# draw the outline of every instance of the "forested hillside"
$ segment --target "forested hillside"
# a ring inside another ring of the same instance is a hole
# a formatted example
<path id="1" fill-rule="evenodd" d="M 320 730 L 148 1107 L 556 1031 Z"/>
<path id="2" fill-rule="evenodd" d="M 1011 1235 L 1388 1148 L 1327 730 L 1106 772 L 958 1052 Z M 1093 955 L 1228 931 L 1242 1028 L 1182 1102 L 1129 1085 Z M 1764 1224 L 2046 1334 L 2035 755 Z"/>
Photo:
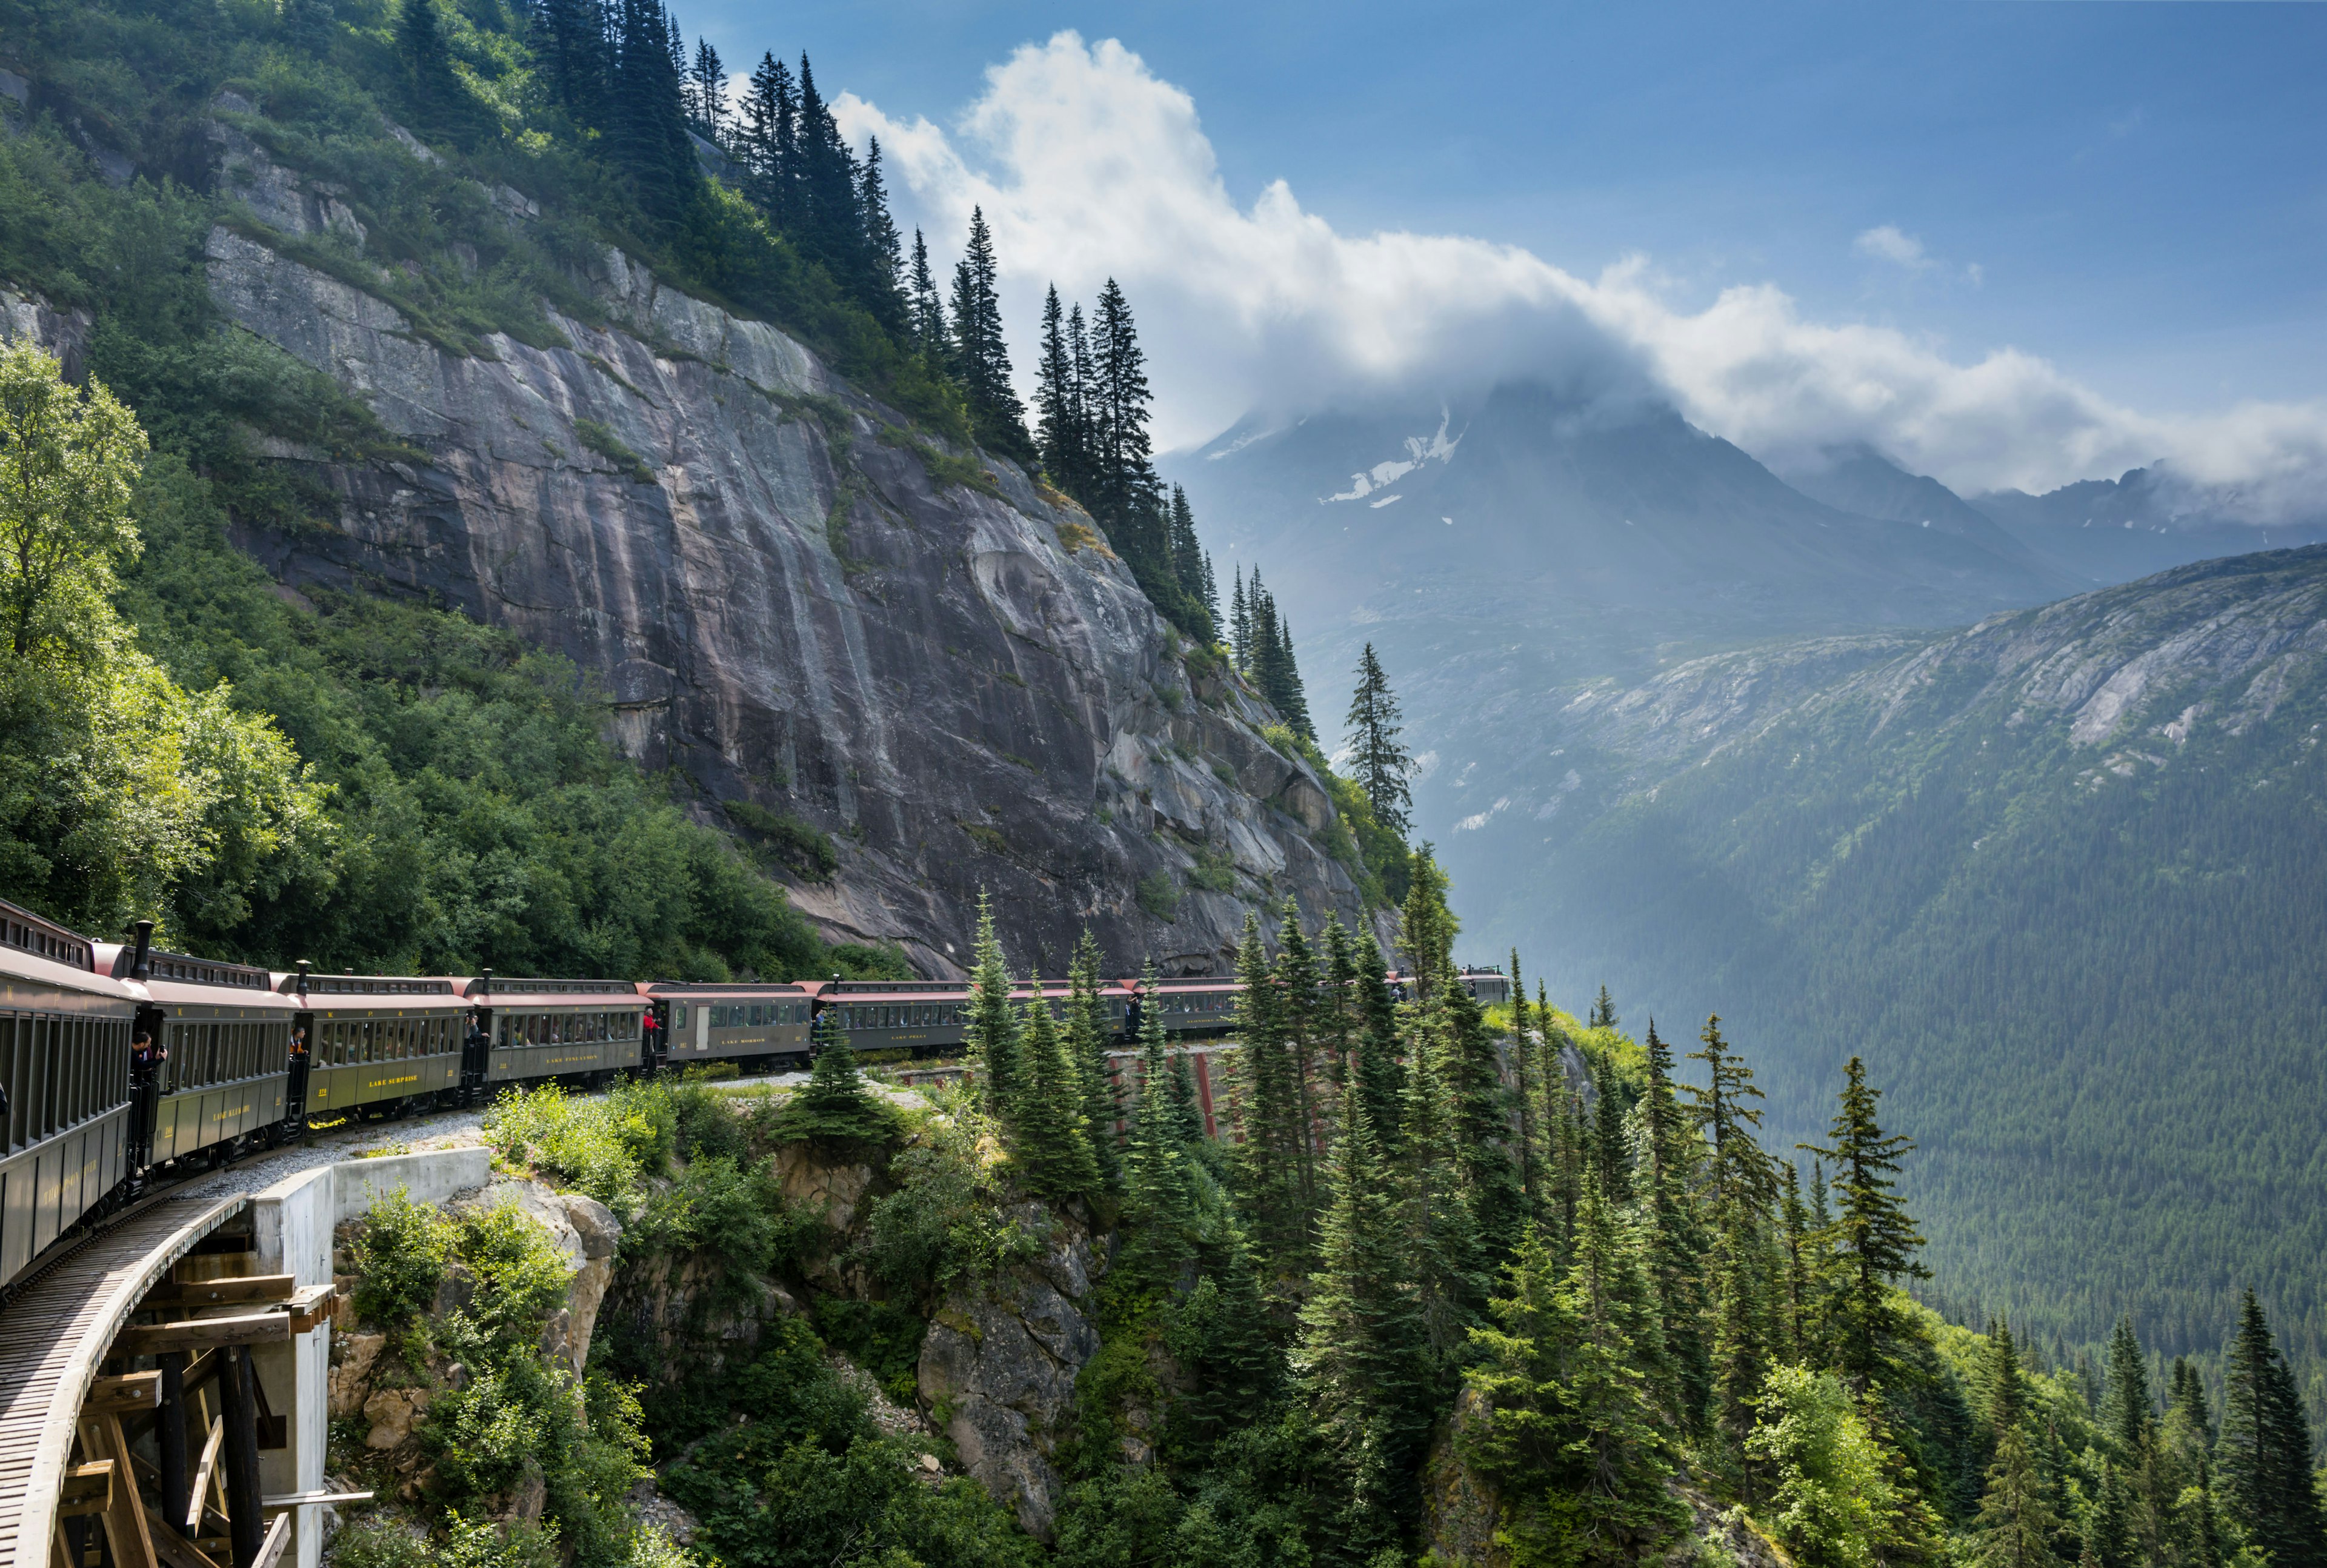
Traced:
<path id="1" fill-rule="evenodd" d="M 1590 783 L 1555 823 L 1562 869 L 1499 910 L 1573 989 L 1612 981 L 1631 1019 L 1721 1007 L 1737 1036 L 1765 1059 L 1774 1125 L 1807 1137 L 1836 1063 L 1860 1054 L 1896 1094 L 1900 1121 L 1928 1153 L 1910 1181 L 1949 1301 L 2004 1311 L 2042 1344 L 2097 1347 L 2122 1311 L 2166 1354 L 2217 1355 L 2237 1293 L 2250 1283 L 2286 1327 L 2314 1400 L 2320 1389 L 2327 1202 L 2317 1157 L 2327 1003 L 2315 939 L 2327 918 L 2320 741 L 2327 715 L 2327 552 L 2316 548 L 2207 562 L 1933 640 L 1874 639 L 1743 651 L 1689 662 L 1638 688 L 1601 687 L 1572 710 L 1590 744 L 1569 752 Z"/>
<path id="2" fill-rule="evenodd" d="M 402 1568 L 436 1548 L 459 1563 L 720 1562 L 736 1568 L 1351 1564 L 1372 1568 L 1684 1563 L 1855 1568 L 1951 1561 L 2008 1568 L 2217 1568 L 2315 1563 L 2326 1545 L 2299 1402 L 2260 1306 L 2234 1301 L 2219 1397 L 2181 1360 L 2154 1372 L 2129 1326 L 2090 1379 L 2050 1364 L 2005 1322 L 1952 1326 L 1895 1288 L 1921 1275 L 1917 1218 L 1902 1197 L 1930 1161 L 1892 1128 L 1901 1110 L 1854 1058 L 1837 1072 L 1816 1151 L 1773 1151 L 1752 1067 L 1709 1018 L 1688 1043 L 1575 1020 L 1528 1000 L 1487 1017 L 1458 981 L 1443 874 L 1417 854 L 1401 928 L 1406 998 L 1393 995 L 1378 954 L 1336 922 L 1248 929 L 1239 1051 L 1212 1058 L 1212 1109 L 1236 1119 L 1238 1140 L 1207 1139 L 1194 1078 L 1149 1013 L 1135 1069 L 1112 1078 L 1094 952 L 1079 955 L 1063 1013 L 1011 1003 L 1012 969 L 987 921 L 974 944 L 972 1081 L 921 1095 L 867 1086 L 836 1031 L 796 1091 L 663 1079 L 584 1102 L 543 1090 L 497 1106 L 487 1128 L 507 1167 L 572 1184 L 623 1224 L 580 1405 L 536 1324 L 558 1303 L 524 1250 L 480 1225 L 391 1205 L 370 1221 L 360 1304 L 396 1339 L 382 1399 L 335 1446 L 345 1471 L 398 1497 L 345 1543 L 362 1568 Z M 650 1527 L 611 1502 L 653 1497 Z M 436 1287 L 457 1263 L 472 1303 Z"/>

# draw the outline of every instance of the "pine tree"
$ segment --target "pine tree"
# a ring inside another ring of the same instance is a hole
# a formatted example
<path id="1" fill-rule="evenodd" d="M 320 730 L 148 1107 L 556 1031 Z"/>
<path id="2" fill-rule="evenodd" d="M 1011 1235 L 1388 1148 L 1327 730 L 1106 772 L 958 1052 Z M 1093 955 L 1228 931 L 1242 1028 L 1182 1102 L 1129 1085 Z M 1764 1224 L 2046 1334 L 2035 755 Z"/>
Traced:
<path id="1" fill-rule="evenodd" d="M 2058 1568 L 2051 1543 L 2060 1528 L 2025 1433 L 2016 1422 L 2002 1430 L 1974 1526 L 1975 1560 L 1980 1568 Z"/>
<path id="2" fill-rule="evenodd" d="M 435 0 L 402 0 L 397 10 L 396 44 L 403 69 L 410 118 L 424 133 L 462 140 L 475 130 L 479 119 L 476 102 L 454 70 Z"/>
<path id="3" fill-rule="evenodd" d="M 1238 1077 L 1244 1141 L 1238 1151 L 1239 1198 L 1263 1264 L 1281 1275 L 1298 1273 L 1297 1263 L 1306 1253 L 1308 1218 L 1302 1195 L 1299 1106 L 1285 1033 L 1281 996 L 1263 942 L 1257 916 L 1248 912 L 1238 954 Z"/>
<path id="4" fill-rule="evenodd" d="M 1408 1003 L 1413 1015 L 1400 1116 L 1402 1137 L 1400 1169 L 1406 1242 L 1428 1350 L 1435 1365 L 1454 1358 L 1471 1323 L 1473 1306 L 1485 1298 L 1488 1277 L 1474 1272 L 1479 1254 L 1475 1225 L 1459 1173 L 1461 1166 L 1452 1096 L 1447 1082 L 1444 1018 L 1425 1003 Z"/>
<path id="5" fill-rule="evenodd" d="M 956 269 L 952 304 L 955 374 L 968 399 L 977 439 L 986 450 L 1030 465 L 1035 459 L 1034 446 L 1025 429 L 1024 410 L 1012 385 L 1012 369 L 1005 337 L 997 291 L 998 267 L 990 230 L 980 208 L 975 208 L 966 251 Z"/>
<path id="6" fill-rule="evenodd" d="M 1451 971 L 1442 985 L 1450 1091 L 1453 1095 L 1459 1170 L 1467 1192 L 1486 1266 L 1498 1269 L 1516 1246 L 1526 1219 L 1527 1204 L 1509 1143 L 1509 1097 L 1503 1085 L 1497 1044 L 1475 1000 L 1464 986 L 1452 983 Z"/>
<path id="7" fill-rule="evenodd" d="M 1232 592 L 1229 614 L 1232 661 L 1238 673 L 1249 675 L 1251 668 L 1251 613 L 1240 565 L 1232 569 Z"/>
<path id="8" fill-rule="evenodd" d="M 1222 623 L 1220 601 L 1218 593 L 1213 559 L 1207 551 L 1202 558 L 1202 602 L 1216 641 Z"/>
<path id="9" fill-rule="evenodd" d="M 1070 972 L 1070 998 L 1066 1039 L 1068 1051 L 1080 1076 L 1086 1125 L 1101 1186 L 1115 1190 L 1122 1185 L 1122 1164 L 1117 1144 L 1117 1124 L 1123 1117 L 1106 1056 L 1109 1032 L 1105 1003 L 1101 996 L 1100 952 L 1095 938 L 1087 927 L 1077 942 Z"/>
<path id="10" fill-rule="evenodd" d="M 1761 1127 L 1762 1113 L 1749 1103 L 1764 1098 L 1743 1057 L 1730 1050 L 1718 1028 L 1719 1016 L 1712 1014 L 1700 1036 L 1702 1049 L 1687 1059 L 1706 1063 L 1707 1086 L 1682 1086 L 1692 1100 L 1695 1125 L 1711 1146 L 1713 1199 L 1717 1210 L 1734 1200 L 1755 1214 L 1766 1210 L 1777 1199 L 1774 1165 L 1748 1130 Z"/>
<path id="11" fill-rule="evenodd" d="M 1017 1092 L 1020 1066 L 1019 1020 L 1011 1001 L 1014 986 L 1003 957 L 986 894 L 981 890 L 977 939 L 965 1029 L 965 1053 L 982 1087 L 982 1104 L 988 1115 L 1005 1119 Z"/>
<path id="12" fill-rule="evenodd" d="M 591 127 L 603 124 L 612 74 L 604 14 L 595 0 L 541 0 L 536 10 L 536 50 L 552 101 L 578 126 Z"/>
<path id="13" fill-rule="evenodd" d="M 1097 1189 L 1099 1178 L 1086 1128 L 1084 1080 L 1064 1049 L 1039 975 L 1030 981 L 1033 994 L 1025 1004 L 1021 1035 L 1023 1087 L 1011 1104 L 1008 1120 L 1014 1155 L 1025 1174 L 1027 1187 L 1040 1196 L 1057 1201 L 1087 1196 Z"/>
<path id="14" fill-rule="evenodd" d="M 1518 1158 L 1519 1183 L 1529 1219 L 1537 1218 L 1542 1195 L 1540 1136 L 1537 1110 L 1541 1073 L 1535 1037 L 1529 1027 L 1528 1006 L 1518 951 L 1510 951 L 1510 1058 L 1515 1083 L 1513 1097 L 1519 1118 Z"/>
<path id="15" fill-rule="evenodd" d="M 687 118 L 697 134 L 715 145 L 723 145 L 726 112 L 724 68 L 716 51 L 705 39 L 699 39 L 685 86 Z"/>
<path id="16" fill-rule="evenodd" d="M 809 1081 L 783 1109 L 784 1130 L 795 1135 L 843 1139 L 877 1138 L 885 1135 L 892 1125 L 889 1111 L 868 1092 L 836 1009 L 828 1006 L 818 1018 L 814 1031 L 816 1049 Z"/>
<path id="17" fill-rule="evenodd" d="M 1811 1225 L 1801 1198 L 1798 1167 L 1790 1160 L 1780 1162 L 1780 1354 L 1790 1362 L 1819 1359 L 1812 1330 L 1817 1287 L 1808 1272 L 1811 1255 L 1807 1240 Z"/>
<path id="18" fill-rule="evenodd" d="M 1314 1022 L 1320 977 L 1310 945 L 1301 929 L 1298 902 L 1288 896 L 1280 910 L 1279 951 L 1272 973 L 1282 1041 L 1289 1070 L 1292 1121 L 1283 1138 L 1291 1153 L 1300 1210 L 1301 1265 L 1304 1267 L 1315 1228 L 1319 1201 L 1317 1152 L 1322 1106 L 1317 1082 Z"/>
<path id="19" fill-rule="evenodd" d="M 927 246 L 921 230 L 915 229 L 909 287 L 911 331 L 914 342 L 932 373 L 940 370 L 947 358 L 950 334 L 945 319 L 943 303 L 929 264 Z"/>
<path id="20" fill-rule="evenodd" d="M 2102 1425 L 2115 1438 L 2126 1463 L 2136 1465 L 2150 1433 L 2152 1420 L 2146 1367 L 2128 1315 L 2121 1316 L 2111 1339 L 2107 1359 L 2107 1392 L 2102 1409 Z"/>
<path id="21" fill-rule="evenodd" d="M 863 299 L 866 294 L 872 269 L 864 214 L 859 201 L 859 169 L 815 82 L 810 60 L 803 53 L 799 65 L 795 131 L 793 193 L 795 200 L 787 231 L 808 258 L 821 262 L 834 279 Z"/>
<path id="22" fill-rule="evenodd" d="M 1192 509 L 1181 485 L 1171 486 L 1169 534 L 1172 567 L 1189 615 L 1201 609 L 1201 624 L 1190 628 L 1192 634 L 1208 645 L 1216 636 L 1210 610 L 1207 607 L 1208 576 L 1205 557 L 1196 531 Z"/>
<path id="23" fill-rule="evenodd" d="M 1069 308 L 1066 323 L 1065 344 L 1069 379 L 1064 390 L 1066 406 L 1072 426 L 1070 493 L 1090 509 L 1096 458 L 1093 403 L 1097 374 L 1081 303 L 1078 303 Z"/>
<path id="24" fill-rule="evenodd" d="M 662 222 L 675 221 L 700 178 L 692 148 L 687 136 L 679 61 L 675 57 L 672 24 L 659 0 L 621 0 L 613 89 L 607 129 L 613 163 L 627 178 L 645 211 Z"/>
<path id="25" fill-rule="evenodd" d="M 1360 1097 L 1385 1155 L 1395 1161 L 1402 1147 L 1401 1116 L 1405 1070 L 1399 1055 L 1399 1026 L 1396 1003 L 1389 990 L 1387 969 L 1379 947 L 1370 936 L 1360 936 L 1351 943 L 1357 968 L 1356 1000 L 1359 1015 L 1356 1078 Z"/>
<path id="26" fill-rule="evenodd" d="M 1231 1226 L 1218 1245 L 1219 1265 L 1205 1274 L 1173 1313 L 1165 1341 L 1192 1387 L 1173 1399 L 1172 1445 L 1177 1458 L 1201 1467 L 1208 1461 L 1223 1437 L 1266 1413 L 1281 1390 L 1285 1369 L 1260 1290 L 1260 1274 L 1248 1239 Z"/>
<path id="27" fill-rule="evenodd" d="M 1830 1300 L 1835 1321 L 1835 1347 L 1842 1367 L 1856 1379 L 1870 1379 L 1880 1374 L 1888 1341 L 1902 1330 L 1888 1297 L 1889 1281 L 1899 1278 L 1929 1278 L 1929 1271 L 1913 1257 L 1923 1242 L 1894 1191 L 1900 1155 L 1915 1146 L 1904 1134 L 1884 1134 L 1875 1115 L 1880 1092 L 1866 1086 L 1863 1060 L 1854 1055 L 1846 1066 L 1846 1084 L 1830 1132 L 1831 1147 L 1802 1146 L 1836 1166 L 1834 1187 L 1840 1207 L 1825 1234 L 1844 1274 Z"/>
<path id="28" fill-rule="evenodd" d="M 1098 513 L 1119 553 L 1135 565 L 1145 563 L 1151 572 L 1166 565 L 1166 549 L 1155 519 L 1159 483 L 1153 470 L 1150 434 L 1152 391 L 1145 372 L 1145 359 L 1128 302 L 1117 282 L 1110 277 L 1103 287 L 1091 324 L 1091 352 L 1095 378 L 1089 387 L 1093 426 L 1094 475 Z"/>
<path id="29" fill-rule="evenodd" d="M 1164 1027 L 1160 1009 L 1143 1009 L 1140 1039 L 1142 1069 L 1126 1155 L 1125 1215 L 1127 1231 L 1122 1263 L 1127 1277 L 1154 1285 L 1164 1285 L 1175 1279 L 1193 1250 L 1191 1234 L 1193 1204 L 1186 1154 L 1168 1098 Z M 1153 996 L 1158 975 L 1151 962 L 1143 974 L 1142 994 Z"/>
<path id="30" fill-rule="evenodd" d="M 1693 1143 L 1671 1076 L 1672 1054 L 1650 1020 L 1644 1043 L 1649 1081 L 1640 1104 L 1649 1167 L 1643 1182 L 1647 1227 L 1642 1239 L 1649 1278 L 1658 1299 L 1670 1357 L 1670 1380 L 1663 1396 L 1667 1410 L 1681 1431 L 1698 1431 L 1710 1406 L 1713 1378 L 1709 1349 L 1705 1339 L 1706 1283 L 1697 1262 L 1706 1251 L 1688 1195 L 1696 1176 Z M 1733 1213 L 1716 1218 L 1734 1222 L 1740 1217 Z M 1759 1391 L 1755 1384 L 1745 1390 L 1748 1396 Z"/>
<path id="31" fill-rule="evenodd" d="M 857 172 L 856 207 L 863 230 L 865 282 L 861 299 L 870 313 L 892 334 L 906 335 L 911 331 L 911 316 L 902 291 L 902 239 L 889 210 L 883 169 L 883 154 L 877 138 L 868 137 L 866 154 Z"/>
<path id="32" fill-rule="evenodd" d="M 1603 1060 L 1593 1065 L 1594 1096 L 1592 1164 L 1602 1190 L 1612 1204 L 1630 1204 L 1632 1194 L 1629 1144 L 1624 1127 L 1625 1105 L 1621 1086 L 1612 1067 Z"/>
<path id="33" fill-rule="evenodd" d="M 1295 733 L 1313 742 L 1317 737 L 1305 697 L 1305 688 L 1300 676 L 1289 621 L 1279 615 L 1276 620 L 1279 646 L 1276 660 L 1278 693 L 1272 700 Z"/>
<path id="34" fill-rule="evenodd" d="M 1590 1011 L 1587 1026 L 1595 1029 L 1616 1029 L 1619 1020 L 1608 987 L 1603 984 L 1599 987 L 1598 995 Z"/>
<path id="35" fill-rule="evenodd" d="M 1168 1104 L 1182 1148 L 1190 1152 L 1192 1159 L 1207 1136 L 1202 1108 L 1192 1065 L 1192 1052 L 1184 1046 L 1171 1053 L 1168 1088 Z"/>
<path id="36" fill-rule="evenodd" d="M 1037 369 L 1036 439 L 1045 473 L 1054 484 L 1072 495 L 1079 465 L 1079 416 L 1073 367 L 1065 334 L 1065 317 L 1057 290 L 1053 284 L 1046 294 L 1042 322 L 1042 350 Z"/>
<path id="37" fill-rule="evenodd" d="M 2308 1423 L 2287 1362 L 2276 1345 L 2256 1293 L 2249 1286 L 2242 1297 L 2239 1324 L 2226 1359 L 2224 1407 L 2217 1451 L 2229 1515 L 2275 1568 L 2316 1568 L 2322 1560 L 2322 1520 L 2313 1480 Z"/>
<path id="38" fill-rule="evenodd" d="M 778 229 L 789 229 L 796 220 L 799 210 L 796 191 L 797 172 L 798 94 L 789 66 L 767 52 L 753 71 L 742 109 L 742 124 L 735 148 L 749 172 L 751 197 Z"/>
<path id="39" fill-rule="evenodd" d="M 1409 832 L 1411 753 L 1398 742 L 1402 728 L 1400 710 L 1371 642 L 1365 644 L 1358 671 L 1358 682 L 1345 721 L 1345 732 L 1354 757 L 1352 777 L 1366 792 L 1376 820 L 1403 841 Z"/>
<path id="40" fill-rule="evenodd" d="M 1300 1342 L 1292 1364 L 1333 1466 L 1328 1513 L 1332 1533 L 1361 1557 L 1397 1540 L 1411 1503 L 1413 1457 L 1423 1418 L 1423 1329 L 1397 1245 L 1393 1183 L 1358 1092 L 1353 1085 L 1344 1094 L 1330 1159 L 1332 1200 L 1322 1219 L 1318 1262 L 1300 1318 Z"/>

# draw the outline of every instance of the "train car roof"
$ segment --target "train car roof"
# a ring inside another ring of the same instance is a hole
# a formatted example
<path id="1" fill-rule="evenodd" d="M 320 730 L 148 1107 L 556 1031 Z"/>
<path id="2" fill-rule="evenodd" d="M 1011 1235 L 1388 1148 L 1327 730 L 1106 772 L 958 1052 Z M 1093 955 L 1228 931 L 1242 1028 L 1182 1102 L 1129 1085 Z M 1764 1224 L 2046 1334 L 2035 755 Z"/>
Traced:
<path id="1" fill-rule="evenodd" d="M 146 955 L 146 978 L 140 983 L 130 975 L 136 950 L 128 944 L 96 943 L 95 960 L 101 969 L 156 1003 L 177 1005 L 240 1006 L 269 1011 L 295 1012 L 297 1001 L 274 992 L 270 972 L 259 967 L 153 948 Z"/>
<path id="2" fill-rule="evenodd" d="M 0 980 L 66 989 L 126 1001 L 134 1000 L 135 992 L 95 967 L 95 944 L 67 929 L 5 901 L 0 901 Z"/>
<path id="3" fill-rule="evenodd" d="M 322 975 L 276 972 L 273 976 L 277 992 L 301 999 L 308 1007 L 340 1008 L 366 1004 L 402 1008 L 439 1006 L 463 1010 L 471 1004 L 452 980 L 441 977 Z"/>
<path id="4" fill-rule="evenodd" d="M 453 987 L 472 1003 L 500 1007 L 555 1006 L 600 1006 L 644 1008 L 648 1000 L 632 982 L 574 978 L 509 977 L 450 977 Z"/>
<path id="5" fill-rule="evenodd" d="M 755 982 L 710 983 L 687 983 L 656 981 L 638 983 L 636 989 L 645 996 L 699 999 L 730 996 L 750 999 L 772 996 L 800 998 L 812 994 L 810 988 L 799 983 Z"/>

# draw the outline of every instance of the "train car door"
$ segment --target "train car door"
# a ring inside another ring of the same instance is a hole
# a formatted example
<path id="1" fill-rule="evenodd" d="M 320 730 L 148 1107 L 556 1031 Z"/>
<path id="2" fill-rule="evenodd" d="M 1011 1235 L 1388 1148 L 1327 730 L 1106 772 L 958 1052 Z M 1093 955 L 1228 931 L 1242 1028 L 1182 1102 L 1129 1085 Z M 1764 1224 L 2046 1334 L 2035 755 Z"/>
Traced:
<path id="1" fill-rule="evenodd" d="M 698 1051 L 704 1051 L 708 1050 L 711 1010 L 707 1005 L 698 1004 L 693 1007 L 695 1039 L 695 1049 Z"/>
<path id="2" fill-rule="evenodd" d="M 295 990 L 302 1009 L 294 1014 L 285 1091 L 285 1120 L 295 1127 L 304 1124 L 304 1107 L 315 1040 L 314 1013 L 307 1008 L 309 964 L 303 960 L 298 963 Z"/>

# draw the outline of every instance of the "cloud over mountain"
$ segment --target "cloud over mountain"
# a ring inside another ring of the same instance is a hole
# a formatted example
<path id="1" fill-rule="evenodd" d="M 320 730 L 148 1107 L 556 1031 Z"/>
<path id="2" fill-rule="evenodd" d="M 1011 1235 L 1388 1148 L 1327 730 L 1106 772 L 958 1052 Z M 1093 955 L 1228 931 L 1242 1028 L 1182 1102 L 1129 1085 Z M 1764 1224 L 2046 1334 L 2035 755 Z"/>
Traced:
<path id="1" fill-rule="evenodd" d="M 1123 283 L 1139 315 L 1160 397 L 1158 436 L 1169 444 L 1199 441 L 1255 406 L 1288 414 L 1419 387 L 1467 387 L 1519 374 L 1582 397 L 1668 396 L 1695 422 L 1771 459 L 1846 441 L 1865 441 L 1960 490 L 2042 489 L 2163 459 L 2194 482 L 2239 487 L 2257 515 L 2327 498 L 2327 403 L 2245 403 L 2203 415 L 2151 415 L 2108 401 L 2041 357 L 2009 346 L 1960 360 L 1937 342 L 1890 325 L 1813 320 L 1774 282 L 1731 286 L 1700 309 L 1678 305 L 1648 257 L 1635 257 L 1584 279 L 1515 247 L 1463 236 L 1337 232 L 1278 180 L 1241 208 L 1226 187 L 1192 98 L 1119 43 L 1062 32 L 989 69 L 984 92 L 950 130 L 844 94 L 834 107 L 852 139 L 878 135 L 892 169 L 902 219 L 929 229 L 935 250 L 949 256 L 977 205 L 995 227 L 1017 363 L 1027 369 L 1043 285 L 1088 300 L 1109 275 Z M 1925 253 L 1902 230 L 1879 229 L 1867 251 L 1902 264 Z"/>

